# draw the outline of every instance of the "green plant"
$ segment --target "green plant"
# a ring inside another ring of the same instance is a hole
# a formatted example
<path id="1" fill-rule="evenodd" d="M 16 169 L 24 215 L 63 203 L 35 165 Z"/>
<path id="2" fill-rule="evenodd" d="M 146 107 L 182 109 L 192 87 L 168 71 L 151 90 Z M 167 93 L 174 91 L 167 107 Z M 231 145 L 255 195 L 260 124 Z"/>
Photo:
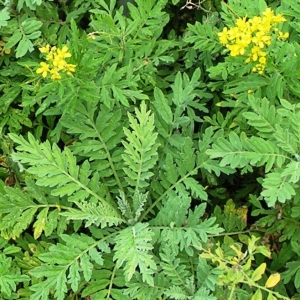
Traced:
<path id="1" fill-rule="evenodd" d="M 270 299 L 296 299 L 299 291 L 299 221 L 298 172 L 299 125 L 298 82 L 299 48 L 297 35 L 300 3 L 273 1 L 269 10 L 264 0 L 223 2 L 215 1 L 199 2 L 200 11 L 186 15 L 181 8 L 185 1 L 137 1 L 119 7 L 116 1 L 53 1 L 14 0 L 1 2 L 0 23 L 0 88 L 1 92 L 0 221 L 0 299 L 95 299 L 165 299 Z M 289 39 L 282 41 L 267 37 L 268 60 L 261 60 L 264 72 L 254 72 L 252 63 L 245 62 L 248 52 L 229 57 L 219 39 L 224 26 L 233 27 L 249 14 L 249 18 L 263 14 L 285 17 L 287 21 L 279 25 L 279 32 L 289 32 Z"/>

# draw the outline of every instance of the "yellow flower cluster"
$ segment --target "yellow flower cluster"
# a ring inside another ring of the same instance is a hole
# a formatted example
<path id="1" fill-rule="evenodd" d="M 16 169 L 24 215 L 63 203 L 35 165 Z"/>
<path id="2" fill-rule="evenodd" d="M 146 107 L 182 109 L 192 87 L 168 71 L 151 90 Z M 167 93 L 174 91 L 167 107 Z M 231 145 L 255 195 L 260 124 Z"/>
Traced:
<path id="1" fill-rule="evenodd" d="M 288 38 L 289 34 L 281 32 L 276 28 L 278 24 L 287 20 L 280 14 L 276 15 L 269 7 L 262 13 L 262 16 L 255 16 L 249 19 L 243 18 L 236 19 L 236 26 L 231 28 L 224 27 L 222 32 L 218 33 L 220 43 L 226 46 L 229 51 L 231 56 L 247 55 L 248 57 L 245 61 L 245 63 L 256 62 L 256 66 L 251 70 L 260 74 L 264 73 L 267 61 L 267 53 L 264 49 L 271 44 L 271 39 L 273 31 L 277 34 L 277 38 L 283 40 Z"/>
<path id="2" fill-rule="evenodd" d="M 46 78 L 49 72 L 50 75 L 52 80 L 61 79 L 61 72 L 66 72 L 70 77 L 72 74 L 72 72 L 75 72 L 76 65 L 72 64 L 68 64 L 65 59 L 71 57 L 71 53 L 68 52 L 68 47 L 64 46 L 60 49 L 55 46 L 50 48 L 50 45 L 47 45 L 44 47 L 39 48 L 40 52 L 46 54 L 46 58 L 45 58 L 47 62 L 41 62 L 39 67 L 36 71 L 37 74 L 42 74 L 42 78 Z"/>

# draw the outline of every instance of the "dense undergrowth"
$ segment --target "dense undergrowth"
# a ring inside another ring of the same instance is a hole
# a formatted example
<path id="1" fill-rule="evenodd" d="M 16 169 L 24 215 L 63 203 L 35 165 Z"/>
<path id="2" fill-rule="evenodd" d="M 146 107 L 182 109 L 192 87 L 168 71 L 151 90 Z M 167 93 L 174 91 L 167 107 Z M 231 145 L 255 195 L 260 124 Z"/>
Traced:
<path id="1" fill-rule="evenodd" d="M 300 176 L 300 50 L 299 43 L 300 0 L 271 1 L 253 0 L 204 1 L 156 0 L 117 1 L 101 0 L 52 1 L 30 0 L 1 0 L 0 5 L 0 102 L 1 161 L 0 169 L 0 299 L 87 299 L 136 299 L 140 300 L 191 299 L 199 300 L 228 299 L 300 299 L 300 188 L 298 183 Z"/>

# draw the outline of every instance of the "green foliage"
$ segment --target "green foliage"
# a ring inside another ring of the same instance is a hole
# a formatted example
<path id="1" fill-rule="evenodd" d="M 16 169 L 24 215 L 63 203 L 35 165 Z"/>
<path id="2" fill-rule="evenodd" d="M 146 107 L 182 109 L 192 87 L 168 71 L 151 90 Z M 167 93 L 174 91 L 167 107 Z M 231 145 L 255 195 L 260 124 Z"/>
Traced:
<path id="1" fill-rule="evenodd" d="M 1 275 L 0 284 L 1 294 L 4 299 L 13 299 L 16 295 L 17 285 L 21 282 L 26 282 L 30 280 L 28 276 L 21 273 L 12 259 L 9 255 L 16 253 L 20 251 L 19 247 L 9 245 L 2 237 L 1 240 L 1 245 L 0 243 L 1 251 L 0 257 L 1 261 L 1 266 L 0 277 Z"/>
<path id="2" fill-rule="evenodd" d="M 298 150 L 299 144 L 298 140 L 299 132 L 298 121 L 299 109 L 299 105 L 293 105 L 282 98 L 281 104 L 276 107 L 270 104 L 266 98 L 259 99 L 249 96 L 248 100 L 250 112 L 243 112 L 243 115 L 250 125 L 257 131 L 256 136 L 247 137 L 243 132 L 239 137 L 234 131 L 228 135 L 228 139 L 222 138 L 218 139 L 212 149 L 207 151 L 211 158 L 222 158 L 219 165 L 224 166 L 229 165 L 232 169 L 241 168 L 244 173 L 254 170 L 252 167 L 263 167 L 266 175 L 262 180 L 262 185 L 264 189 L 261 194 L 264 198 L 269 206 L 273 206 L 278 201 L 283 203 L 295 196 L 298 185 L 296 184 L 299 180 L 298 169 Z"/>
<path id="3" fill-rule="evenodd" d="M 154 174 L 149 170 L 154 167 L 157 161 L 157 152 L 158 144 L 156 143 L 157 135 L 154 131 L 154 115 L 150 115 L 150 112 L 146 112 L 146 104 L 142 101 L 141 111 L 135 109 L 135 113 L 137 117 L 136 121 L 131 114 L 128 114 L 129 124 L 133 132 L 126 128 L 123 128 L 127 141 L 123 141 L 124 153 L 122 156 L 126 166 L 123 170 L 127 176 L 125 178 L 129 185 L 133 187 L 137 191 L 141 191 L 148 186 L 147 180 L 151 178 Z"/>
<path id="4" fill-rule="evenodd" d="M 154 285 L 153 279 L 152 277 L 155 272 L 157 267 L 153 258 L 150 251 L 153 249 L 153 245 L 151 244 L 153 232 L 147 228 L 147 224 L 137 223 L 136 224 L 123 230 L 120 234 L 116 236 L 115 241 L 116 244 L 114 249 L 115 251 L 114 259 L 116 262 L 116 267 L 119 268 L 125 263 L 124 270 L 125 280 L 129 282 L 134 274 L 137 267 L 139 268 L 139 271 L 142 275 L 142 280 L 152 286 Z"/>
<path id="5" fill-rule="evenodd" d="M 299 43 L 300 1 L 279 1 L 207 1 L 203 2 L 154 0 L 118 1 L 68 1 L 13 0 L 0 2 L 0 134 L 0 299 L 46 300 L 107 299 L 121 300 L 184 299 L 196 300 L 297 299 L 300 293 L 299 222 L 300 212 L 299 183 L 300 176 L 299 81 L 300 50 Z M 218 33 L 235 25 L 238 18 L 248 18 L 259 15 L 270 6 L 276 15 L 283 13 L 287 21 L 280 24 L 278 31 L 289 32 L 289 38 L 284 40 L 272 36 L 269 48 L 265 47 L 267 60 L 263 75 L 253 72 L 254 62 L 246 63 L 248 52 L 233 57 L 220 42 Z M 61 73 L 61 79 L 50 79 L 54 72 Z M 60 72 L 74 65 L 74 72 Z M 51 68 L 46 64 L 52 60 Z"/>
<path id="6" fill-rule="evenodd" d="M 1 197 L 1 208 L 0 212 L 1 216 L 1 235 L 8 239 L 19 237 L 21 233 L 25 231 L 30 225 L 34 226 L 33 235 L 35 239 L 39 238 L 44 231 L 45 236 L 50 236 L 54 230 L 58 233 L 62 233 L 66 228 L 66 221 L 59 215 L 60 203 L 59 199 L 43 192 L 31 179 L 27 178 L 26 181 L 26 192 L 20 190 L 20 189 L 8 187 L 4 187 Z"/>
<path id="7" fill-rule="evenodd" d="M 30 290 L 34 291 L 31 299 L 47 299 L 51 289 L 54 291 L 54 296 L 58 299 L 64 299 L 68 289 L 67 286 L 68 283 L 74 292 L 77 292 L 79 287 L 79 282 L 82 280 L 89 281 L 92 275 L 93 265 L 96 264 L 102 265 L 103 261 L 101 253 L 109 250 L 107 243 L 103 242 L 99 244 L 99 242 L 88 236 L 82 234 L 80 235 L 67 235 L 63 234 L 59 236 L 65 244 L 61 244 L 53 245 L 49 248 L 49 252 L 41 254 L 39 258 L 44 264 L 30 271 L 30 273 L 37 278 L 44 278 L 46 274 L 47 279 L 40 282 L 32 286 Z M 101 247 L 101 252 L 97 251 L 95 247 Z"/>
<path id="8" fill-rule="evenodd" d="M 3 8 L 0 13 L 0 17 L 1 21 L 0 26 L 2 27 L 7 26 L 8 22 L 6 21 L 10 19 L 10 15 L 9 14 L 7 6 L 6 8 Z"/>

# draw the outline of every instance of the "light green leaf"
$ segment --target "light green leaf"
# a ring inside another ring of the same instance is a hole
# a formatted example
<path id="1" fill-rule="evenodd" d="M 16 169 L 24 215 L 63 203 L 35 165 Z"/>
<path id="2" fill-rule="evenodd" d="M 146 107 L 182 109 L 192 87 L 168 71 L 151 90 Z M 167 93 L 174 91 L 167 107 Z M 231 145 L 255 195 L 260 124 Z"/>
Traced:
<path id="1" fill-rule="evenodd" d="M 262 293 L 260 289 L 257 289 L 255 293 L 251 298 L 251 300 L 263 300 Z"/>
<path id="2" fill-rule="evenodd" d="M 141 102 L 141 110 L 135 109 L 136 119 L 129 113 L 128 116 L 132 131 L 124 127 L 123 129 L 126 136 L 127 140 L 122 142 L 125 150 L 122 157 L 126 165 L 124 169 L 127 176 L 125 178 L 129 185 L 133 187 L 137 190 L 141 190 L 149 185 L 148 181 L 154 174 L 150 171 L 156 163 L 158 155 L 157 154 L 157 149 L 159 145 L 156 143 L 157 135 L 154 125 L 154 117 L 149 110 L 147 112 L 146 102 Z"/>
<path id="3" fill-rule="evenodd" d="M 117 225 L 125 222 L 125 220 L 120 216 L 119 212 L 108 205 L 104 204 L 103 205 L 99 204 L 90 203 L 84 202 L 85 203 L 75 202 L 79 209 L 73 208 L 67 208 L 65 212 L 60 213 L 61 216 L 67 217 L 68 220 L 85 220 L 87 228 L 93 224 L 102 228 L 109 226 Z"/>
<path id="4" fill-rule="evenodd" d="M 22 37 L 22 32 L 20 30 L 16 30 L 11 37 L 9 37 L 3 49 L 5 50 L 10 49 L 20 41 Z"/>
<path id="5" fill-rule="evenodd" d="M 25 36 L 23 36 L 18 45 L 16 51 L 16 58 L 18 58 L 22 57 L 28 52 L 32 52 L 34 49 L 32 42 Z"/>
<path id="6" fill-rule="evenodd" d="M 282 203 L 284 203 L 288 200 L 292 198 L 296 193 L 296 192 L 292 184 L 289 183 L 288 180 L 287 176 L 283 177 L 281 175 L 279 172 L 275 172 L 267 174 L 263 181 L 263 185 L 264 189 L 261 193 L 269 207 L 274 206 L 277 200 L 278 201 Z"/>
<path id="7" fill-rule="evenodd" d="M 6 257 L 5 253 L 0 253 L 0 260 L 1 264 L 0 273 L 0 291 L 1 295 L 5 298 L 10 299 L 13 291 L 14 292 L 15 292 L 17 288 L 18 283 L 25 282 L 30 280 L 28 276 L 26 275 L 20 275 L 15 267 L 16 266 L 12 266 L 13 262 L 11 257 Z"/>
<path id="8" fill-rule="evenodd" d="M 178 286 L 171 286 L 167 291 L 166 290 L 164 294 L 171 299 L 181 300 L 185 300 L 188 299 L 188 296 L 185 290 Z"/>
<path id="9" fill-rule="evenodd" d="M 29 39 L 33 39 L 31 40 L 36 39 L 39 37 L 40 37 L 41 33 L 41 31 L 37 31 L 32 33 L 28 35 L 25 36 Z"/>
<path id="10" fill-rule="evenodd" d="M 62 197 L 71 193 L 73 194 L 67 199 L 70 201 L 77 201 L 92 197 L 96 199 L 104 206 L 114 212 L 114 216 L 119 214 L 113 206 L 90 188 L 91 181 L 90 177 L 92 172 L 88 161 L 83 162 L 80 168 L 78 168 L 75 157 L 67 146 L 62 152 L 56 144 L 51 147 L 49 141 L 39 144 L 31 134 L 28 134 L 28 142 L 24 138 L 14 134 L 10 134 L 10 138 L 19 145 L 17 147 L 18 152 L 13 154 L 13 159 L 30 165 L 28 172 L 38 177 L 37 183 L 42 186 L 56 187 L 52 189 L 52 195 L 58 195 Z"/>
<path id="11" fill-rule="evenodd" d="M 48 207 L 43 209 L 42 209 L 39 214 L 38 214 L 36 218 L 37 218 L 36 222 L 33 224 L 34 230 L 34 238 L 37 239 L 41 236 L 42 232 L 45 230 L 47 221 L 47 217 L 49 209 Z"/>
<path id="12" fill-rule="evenodd" d="M 202 200 L 207 200 L 208 196 L 203 187 L 200 183 L 193 178 L 191 177 L 187 178 L 186 177 L 183 181 L 187 189 L 190 189 L 193 195 L 194 196 Z"/>
<path id="13" fill-rule="evenodd" d="M 153 103 L 154 107 L 155 107 L 156 111 L 168 125 L 172 125 L 173 121 L 172 123 L 173 118 L 172 111 L 169 104 L 167 99 L 165 98 L 163 93 L 159 88 L 155 88 L 154 90 L 154 94 L 155 100 Z"/>
<path id="14" fill-rule="evenodd" d="M 271 293 L 269 293 L 267 299 L 268 300 L 279 300 Z"/>
<path id="15" fill-rule="evenodd" d="M 33 18 L 29 18 L 27 19 L 21 23 L 22 28 L 24 33 L 27 35 L 29 35 L 33 33 L 38 31 L 42 26 L 43 24 L 42 22 Z"/>
<path id="16" fill-rule="evenodd" d="M 261 279 L 263 274 L 265 273 L 266 267 L 267 266 L 266 263 L 261 263 L 263 264 L 259 264 L 261 265 L 255 269 L 251 276 L 251 280 L 256 281 L 257 281 Z"/>
<path id="17" fill-rule="evenodd" d="M 135 225 L 124 229 L 116 236 L 115 241 L 116 243 L 114 248 L 115 252 L 114 256 L 114 260 L 116 263 L 117 269 L 124 265 L 124 273 L 126 281 L 130 281 L 134 274 L 137 268 L 139 268 L 139 273 L 141 274 L 143 281 L 152 286 L 154 285 L 153 278 L 153 274 L 157 268 L 152 254 L 151 253 L 153 246 L 151 242 L 154 234 L 151 230 L 146 223 L 136 223 Z"/>
<path id="18" fill-rule="evenodd" d="M 280 99 L 280 102 L 283 107 L 291 111 L 292 111 L 294 110 L 294 106 L 288 101 L 284 99 Z"/>
<path id="19" fill-rule="evenodd" d="M 11 19 L 10 18 L 10 15 L 7 7 L 6 7 L 0 11 L 0 28 L 3 27 L 7 26 L 8 24 L 7 20 Z"/>

